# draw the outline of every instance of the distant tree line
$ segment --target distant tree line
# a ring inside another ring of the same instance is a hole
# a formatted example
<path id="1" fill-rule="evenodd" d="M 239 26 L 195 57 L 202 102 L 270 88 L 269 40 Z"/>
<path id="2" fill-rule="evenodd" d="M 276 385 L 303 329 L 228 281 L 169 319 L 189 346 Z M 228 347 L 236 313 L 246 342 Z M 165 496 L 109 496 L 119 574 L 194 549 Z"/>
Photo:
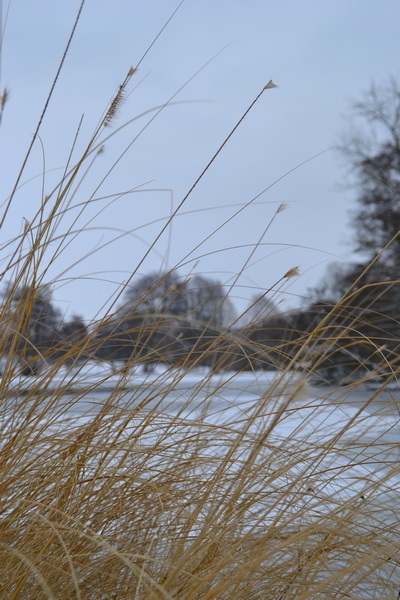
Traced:
<path id="1" fill-rule="evenodd" d="M 107 362 L 119 369 L 141 364 L 147 369 L 158 363 L 183 367 L 204 366 L 216 371 L 225 370 L 253 370 L 283 368 L 300 363 L 300 352 L 307 338 L 318 324 L 327 310 L 323 304 L 285 314 L 277 314 L 275 305 L 263 296 L 252 301 L 246 314 L 248 318 L 238 322 L 232 303 L 220 283 L 204 277 L 182 278 L 175 272 L 138 277 L 126 291 L 121 304 L 113 314 L 88 327 L 78 315 L 66 321 L 52 301 L 50 287 L 39 287 L 34 294 L 29 286 L 15 290 L 10 301 L 5 293 L 1 320 L 3 368 L 5 359 L 19 374 L 32 375 L 57 361 L 69 365 L 92 359 Z"/>
<path id="2" fill-rule="evenodd" d="M 1 355 L 18 364 L 19 372 L 25 375 L 35 374 L 47 365 L 60 361 L 69 365 L 90 359 L 105 361 L 117 366 L 141 364 L 148 368 L 157 363 L 182 366 L 205 366 L 217 371 L 224 369 L 244 370 L 269 369 L 285 365 L 290 360 L 292 344 L 301 337 L 297 317 L 271 316 L 270 311 L 275 309 L 273 303 L 261 298 L 252 302 L 248 311 L 249 317 L 244 325 L 237 327 L 234 307 L 221 283 L 199 275 L 183 278 L 176 272 L 150 274 L 136 278 L 126 291 L 121 304 L 113 314 L 88 327 L 78 315 L 66 321 L 52 301 L 51 290 L 48 286 L 39 287 L 34 293 L 31 287 L 17 288 L 12 295 L 4 293 L 1 325 L 2 335 Z"/>

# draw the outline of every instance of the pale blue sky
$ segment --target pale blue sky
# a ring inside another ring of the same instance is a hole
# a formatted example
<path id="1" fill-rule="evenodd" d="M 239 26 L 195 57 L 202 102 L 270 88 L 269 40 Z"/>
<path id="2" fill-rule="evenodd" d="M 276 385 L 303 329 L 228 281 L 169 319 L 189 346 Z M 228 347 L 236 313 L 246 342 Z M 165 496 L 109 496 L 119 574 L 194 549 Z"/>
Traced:
<path id="1" fill-rule="evenodd" d="M 282 308 L 296 305 L 309 288 L 319 281 L 329 260 L 351 260 L 351 230 L 347 227 L 356 192 L 345 188 L 346 166 L 332 149 L 285 176 L 225 226 L 220 226 L 245 204 L 300 163 L 334 145 L 345 128 L 352 101 L 359 99 L 373 81 L 384 85 L 390 76 L 400 77 L 400 3 L 396 0 L 356 0 L 331 2 L 186 0 L 142 63 L 129 88 L 130 94 L 113 124 L 117 127 L 148 109 L 166 102 L 187 80 L 216 54 L 216 58 L 177 95 L 175 100 L 191 102 L 166 108 L 142 133 L 96 192 L 96 198 L 141 187 L 143 191 L 95 202 L 80 216 L 76 227 L 86 229 L 69 244 L 46 273 L 46 279 L 55 283 L 55 300 L 65 310 L 93 317 L 129 276 L 164 223 L 148 224 L 168 216 L 172 202 L 176 207 L 216 150 L 267 81 L 272 78 L 280 88 L 266 91 L 190 197 L 172 226 L 139 269 L 141 273 L 157 270 L 166 259 L 170 268 L 182 262 L 182 275 L 194 270 L 232 284 L 281 202 L 287 203 L 287 210 L 278 214 L 231 294 L 240 311 L 251 295 L 272 287 L 292 266 L 300 266 L 301 276 L 279 287 Z M 103 111 L 130 66 L 134 67 L 178 3 L 167 0 L 127 1 L 87 0 L 68 56 L 40 132 L 42 146 L 37 142 L 21 181 L 27 183 L 19 189 L 1 234 L 2 261 L 8 253 L 3 244 L 21 231 L 24 217 L 28 222 L 39 207 L 42 193 L 48 194 L 61 176 L 82 113 L 84 117 L 74 157 L 84 148 Z M 1 202 L 5 201 L 12 188 L 44 104 L 80 3 L 72 0 L 68 2 L 13 0 L 3 2 L 3 28 L 6 21 L 2 54 L 1 87 L 7 86 L 11 93 L 0 131 Z M 75 195 L 74 204 L 89 199 L 107 171 L 150 118 L 142 117 L 112 138 Z M 72 214 L 60 227 L 60 235 L 72 221 Z M 104 247 L 100 246 L 125 232 L 130 232 Z"/>

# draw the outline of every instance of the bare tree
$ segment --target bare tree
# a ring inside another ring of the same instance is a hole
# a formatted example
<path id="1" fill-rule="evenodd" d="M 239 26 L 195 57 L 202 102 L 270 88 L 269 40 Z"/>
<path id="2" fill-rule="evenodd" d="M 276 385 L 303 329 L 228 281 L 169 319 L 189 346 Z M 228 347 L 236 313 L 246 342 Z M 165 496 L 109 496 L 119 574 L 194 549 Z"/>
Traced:
<path id="1" fill-rule="evenodd" d="M 235 311 L 221 283 L 201 276 L 184 278 L 174 271 L 162 274 L 154 273 L 139 278 L 128 288 L 123 304 L 109 320 L 103 324 L 95 336 L 96 356 L 108 360 L 138 361 L 146 363 L 150 361 L 156 362 L 179 363 L 190 361 L 204 364 L 204 356 L 210 347 L 215 346 L 220 335 L 231 324 L 235 317 Z M 213 357 L 218 356 L 216 350 Z"/>
<path id="2" fill-rule="evenodd" d="M 210 326 L 229 327 L 234 320 L 236 315 L 235 309 L 222 284 L 218 281 L 198 275 L 195 275 L 188 280 L 185 287 L 185 294 L 187 301 L 187 315 L 189 319 L 194 325 L 201 326 Z"/>
<path id="3" fill-rule="evenodd" d="M 185 294 L 185 289 L 186 281 L 181 278 L 176 272 L 171 271 L 166 273 L 161 274 L 156 272 L 140 277 L 131 284 L 126 293 L 125 304 L 121 311 L 128 312 L 133 310 L 142 313 L 165 314 L 177 314 L 181 315 L 187 313 L 187 304 Z"/>
<path id="4" fill-rule="evenodd" d="M 352 355 L 363 364 L 368 364 L 375 368 L 398 362 L 400 327 L 400 313 L 398 302 L 400 287 L 399 275 L 400 271 L 400 86 L 393 78 L 386 86 L 378 87 L 373 84 L 361 101 L 354 104 L 352 131 L 340 149 L 347 160 L 359 191 L 355 207 L 352 212 L 352 222 L 354 233 L 354 247 L 358 258 L 357 262 L 330 265 L 322 282 L 313 294 L 332 308 L 338 303 L 338 308 L 333 311 L 330 325 L 338 334 L 337 339 L 344 344 L 352 342 Z M 359 123 L 364 127 L 358 131 L 353 128 Z M 348 369 L 356 369 L 353 360 Z M 347 337 L 338 333 L 349 330 Z"/>
<path id="5" fill-rule="evenodd" d="M 385 247 L 385 260 L 397 275 L 400 269 L 400 103 L 400 85 L 393 79 L 386 87 L 379 88 L 373 84 L 363 100 L 354 105 L 354 115 L 357 121 L 368 125 L 370 134 L 352 132 L 340 149 L 349 161 L 359 190 L 357 205 L 353 212 L 353 224 L 355 236 L 355 250 L 369 261 Z"/>

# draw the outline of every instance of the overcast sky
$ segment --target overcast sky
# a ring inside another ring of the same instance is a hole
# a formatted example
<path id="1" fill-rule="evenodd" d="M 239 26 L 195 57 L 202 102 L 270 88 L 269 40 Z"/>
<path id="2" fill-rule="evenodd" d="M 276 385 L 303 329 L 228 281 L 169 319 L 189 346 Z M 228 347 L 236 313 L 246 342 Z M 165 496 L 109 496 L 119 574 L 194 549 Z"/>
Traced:
<path id="1" fill-rule="evenodd" d="M 231 295 L 239 311 L 244 309 L 250 297 L 271 288 L 283 309 L 295 306 L 321 278 L 329 262 L 353 259 L 349 211 L 354 205 L 355 191 L 346 187 L 346 165 L 333 148 L 349 125 L 352 102 L 360 98 L 373 82 L 384 85 L 391 76 L 400 77 L 400 3 L 396 0 L 298 1 L 278 0 L 186 0 L 140 65 L 129 86 L 128 95 L 111 128 L 104 131 L 103 138 L 133 118 L 139 117 L 107 141 L 104 153 L 97 158 L 71 199 L 73 207 L 58 227 L 60 236 L 71 226 L 78 231 L 49 266 L 56 242 L 45 256 L 41 268 L 47 282 L 54 282 L 54 299 L 67 314 L 78 313 L 89 319 L 97 315 L 136 268 L 139 274 L 179 265 L 183 275 L 193 272 L 221 280 L 228 287 L 236 283 Z M 171 0 L 87 0 L 63 69 L 17 193 L 0 234 L 3 265 L 11 246 L 5 244 L 23 230 L 25 218 L 30 223 L 44 196 L 50 193 L 62 176 L 82 115 L 83 119 L 71 161 L 77 161 L 109 101 L 131 67 L 136 65 L 179 3 Z M 1 86 L 11 90 L 0 130 L 1 203 L 5 202 L 12 189 L 38 121 L 67 42 L 80 2 L 4 0 Z M 264 93 L 229 141 L 142 264 L 141 259 L 175 208 L 262 88 L 271 78 L 279 87 Z M 148 110 L 167 102 L 182 86 L 174 101 L 156 116 Z M 300 276 L 277 284 L 289 268 L 300 268 Z M 286 210 L 275 214 L 281 203 L 286 203 Z M 81 214 L 82 203 L 92 200 Z M 248 207 L 234 215 L 255 197 Z"/>

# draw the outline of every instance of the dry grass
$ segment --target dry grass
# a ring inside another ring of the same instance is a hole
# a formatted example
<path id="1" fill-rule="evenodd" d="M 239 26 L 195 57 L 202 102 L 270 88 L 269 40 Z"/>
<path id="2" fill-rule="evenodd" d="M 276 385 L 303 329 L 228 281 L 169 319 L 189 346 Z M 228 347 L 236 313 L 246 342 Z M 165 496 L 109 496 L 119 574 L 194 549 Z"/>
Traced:
<path id="1" fill-rule="evenodd" d="M 67 357 L 52 363 L 48 370 L 29 384 L 16 376 L 17 369 L 11 355 L 19 346 L 36 291 L 46 277 L 46 261 L 51 262 L 72 234 L 70 227 L 60 235 L 60 225 L 86 172 L 87 163 L 98 149 L 102 131 L 115 116 L 134 68 L 116 94 L 80 160 L 67 166 L 58 187 L 44 199 L 40 210 L 5 257 L 4 277 L 13 280 L 3 304 L 2 332 L 12 339 L 1 383 L 0 425 L 1 429 L 0 478 L 1 509 L 0 530 L 0 597 L 10 599 L 214 599 L 388 599 L 396 599 L 400 585 L 398 427 L 395 414 L 377 416 L 380 393 L 372 392 L 354 408 L 327 389 L 314 390 L 293 367 L 301 362 L 312 373 L 338 346 L 351 348 L 356 321 L 349 314 L 345 326 L 334 327 L 336 317 L 349 311 L 344 299 L 313 332 L 297 339 L 289 361 L 284 347 L 286 367 L 268 386 L 260 380 L 259 399 L 237 392 L 234 399 L 219 402 L 235 384 L 230 373 L 216 386 L 215 377 L 207 373 L 199 386 L 182 393 L 182 383 L 191 371 L 173 369 L 133 391 L 129 389 L 129 373 L 111 374 L 78 390 L 79 368 L 65 366 Z M 90 356 L 96 328 L 70 350 L 70 356 Z M 398 357 L 390 355 L 386 359 L 391 380 L 397 375 Z M 17 289 L 24 284 L 32 293 L 16 300 Z M 59 240 L 52 257 L 45 253 L 53 239 Z M 365 382 L 361 381 L 353 392 L 363 391 Z M 246 352 L 255 350 L 249 341 Z"/>
<path id="2" fill-rule="evenodd" d="M 116 388 L 103 404 L 82 417 L 77 409 L 78 396 L 60 396 L 58 391 L 15 397 L 15 390 L 2 411 L 1 493 L 2 501 L 0 578 L 3 598 L 266 598 L 392 598 L 398 584 L 398 472 L 396 435 L 382 442 L 382 426 L 365 411 L 336 414 L 333 428 L 320 398 L 313 399 L 297 380 L 273 392 L 273 385 L 259 402 L 248 402 L 247 411 L 239 401 L 235 408 L 224 408 L 216 415 L 201 394 L 188 399 L 188 407 L 198 403 L 197 418 L 189 417 L 184 405 L 174 412 L 167 407 L 176 384 L 170 383 L 129 402 Z M 371 442 L 363 442 L 368 432 Z"/>

